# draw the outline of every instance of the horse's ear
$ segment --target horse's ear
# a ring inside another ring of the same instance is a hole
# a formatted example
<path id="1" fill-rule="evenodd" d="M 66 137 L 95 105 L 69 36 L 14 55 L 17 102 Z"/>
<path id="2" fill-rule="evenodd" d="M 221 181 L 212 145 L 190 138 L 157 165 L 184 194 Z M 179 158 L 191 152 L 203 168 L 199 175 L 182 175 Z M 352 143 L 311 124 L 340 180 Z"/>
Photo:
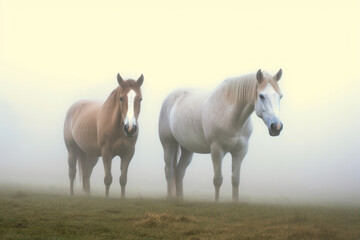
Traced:
<path id="1" fill-rule="evenodd" d="M 262 69 L 259 69 L 256 74 L 256 78 L 259 84 L 260 83 L 263 81 L 263 74 L 261 70 Z"/>
<path id="2" fill-rule="evenodd" d="M 277 73 L 276 72 L 275 78 L 278 82 L 279 81 L 282 75 L 282 71 L 281 67 Z"/>
<path id="3" fill-rule="evenodd" d="M 142 73 L 141 75 L 137 81 L 137 83 L 139 86 L 140 88 L 142 84 L 143 84 L 144 78 L 143 74 Z"/>
<path id="4" fill-rule="evenodd" d="M 117 78 L 118 84 L 121 85 L 122 85 L 122 84 L 124 81 L 118 72 Z"/>

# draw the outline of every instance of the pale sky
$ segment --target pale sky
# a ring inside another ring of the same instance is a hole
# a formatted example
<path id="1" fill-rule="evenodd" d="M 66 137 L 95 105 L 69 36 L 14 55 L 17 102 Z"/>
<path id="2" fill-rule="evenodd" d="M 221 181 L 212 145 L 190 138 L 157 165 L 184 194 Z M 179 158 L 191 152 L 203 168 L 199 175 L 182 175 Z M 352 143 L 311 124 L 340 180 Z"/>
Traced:
<path id="1" fill-rule="evenodd" d="M 279 85 L 285 95 L 281 103 L 281 114 L 284 129 L 280 137 L 270 138 L 262 121 L 253 115 L 254 130 L 248 153 L 244 160 L 241 171 L 240 195 L 251 198 L 255 196 L 291 197 L 304 194 L 321 197 L 334 196 L 360 201 L 360 125 L 360 71 L 360 1 L 173 1 L 92 1 L 0 0 L 0 86 L 1 134 L 0 183 L 54 185 L 68 190 L 67 155 L 62 136 L 63 121 L 68 107 L 75 101 L 81 99 L 105 99 L 117 85 L 116 76 L 118 72 L 125 78 L 144 75 L 142 111 L 140 115 L 140 132 L 135 155 L 130 165 L 127 190 L 135 195 L 166 195 L 166 185 L 161 145 L 158 139 L 157 124 L 161 104 L 166 95 L 178 87 L 193 87 L 211 90 L 226 78 L 254 72 L 260 68 L 274 74 L 282 67 L 284 73 Z M 212 184 L 213 172 L 210 156 L 196 154 L 184 178 L 184 197 L 197 193 L 212 197 L 214 189 Z M 223 181 L 221 198 L 231 198 L 231 162 L 228 155 L 223 162 Z M 103 167 L 100 159 L 91 180 L 95 190 L 103 191 Z M 113 171 L 114 180 L 110 190 L 111 196 L 119 196 L 119 160 L 114 158 Z"/>

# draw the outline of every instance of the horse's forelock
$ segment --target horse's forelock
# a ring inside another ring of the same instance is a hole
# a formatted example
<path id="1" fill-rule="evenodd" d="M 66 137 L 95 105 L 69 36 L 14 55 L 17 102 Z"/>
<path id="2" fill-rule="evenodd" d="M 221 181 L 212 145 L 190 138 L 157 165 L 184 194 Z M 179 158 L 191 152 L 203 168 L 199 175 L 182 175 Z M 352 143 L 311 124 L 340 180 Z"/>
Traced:
<path id="1" fill-rule="evenodd" d="M 277 93 L 281 94 L 281 91 L 279 87 L 278 82 L 273 76 L 268 73 L 264 72 L 264 79 L 259 85 L 258 83 L 257 93 L 264 89 L 267 85 L 269 82 L 274 89 Z"/>
<path id="2" fill-rule="evenodd" d="M 121 89 L 119 90 L 124 91 L 130 91 L 132 88 L 135 92 L 136 91 L 140 89 L 140 87 L 135 80 L 131 79 L 125 81 L 120 85 Z"/>
<path id="3" fill-rule="evenodd" d="M 123 82 L 122 83 L 119 87 L 115 89 L 117 95 L 120 95 L 128 93 L 130 90 L 134 90 L 138 95 L 141 95 L 141 92 L 140 87 L 135 80 L 131 79 L 130 79 Z"/>

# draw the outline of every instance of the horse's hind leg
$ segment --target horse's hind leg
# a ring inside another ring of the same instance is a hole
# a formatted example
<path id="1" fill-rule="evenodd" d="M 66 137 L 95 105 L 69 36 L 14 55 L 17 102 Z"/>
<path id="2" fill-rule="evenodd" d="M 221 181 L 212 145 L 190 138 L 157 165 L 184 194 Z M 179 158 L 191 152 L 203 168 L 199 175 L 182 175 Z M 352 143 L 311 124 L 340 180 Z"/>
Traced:
<path id="1" fill-rule="evenodd" d="M 92 171 L 98 160 L 98 157 L 85 156 L 85 154 L 82 154 L 82 156 L 80 156 L 82 163 L 82 173 L 83 189 L 86 194 L 90 194 L 90 179 L 92 172 Z"/>
<path id="2" fill-rule="evenodd" d="M 181 156 L 178 163 L 176 167 L 176 177 L 175 181 L 176 187 L 176 197 L 182 199 L 183 197 L 183 180 L 185 173 L 186 169 L 189 165 L 191 162 L 193 154 L 194 153 L 190 152 L 182 147 L 181 148 Z"/>
<path id="3" fill-rule="evenodd" d="M 167 184 L 167 197 L 170 198 L 172 197 L 174 185 L 174 168 L 176 167 L 177 161 L 177 154 L 179 146 L 180 145 L 173 143 L 175 144 L 163 144 L 164 153 L 165 169 L 165 173 Z"/>
<path id="4" fill-rule="evenodd" d="M 69 150 L 68 153 L 68 159 L 69 171 L 70 189 L 70 195 L 74 195 L 74 181 L 76 174 L 76 165 L 78 156 L 77 152 L 73 150 Z"/>

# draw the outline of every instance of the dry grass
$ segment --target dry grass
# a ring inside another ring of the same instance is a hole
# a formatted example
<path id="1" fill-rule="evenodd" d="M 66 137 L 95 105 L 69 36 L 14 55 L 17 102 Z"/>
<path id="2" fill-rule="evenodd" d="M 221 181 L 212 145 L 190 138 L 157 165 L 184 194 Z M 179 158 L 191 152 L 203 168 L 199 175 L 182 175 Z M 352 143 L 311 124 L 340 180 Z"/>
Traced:
<path id="1" fill-rule="evenodd" d="M 339 207 L 289 206 L 240 203 L 232 203 L 186 202 L 169 201 L 158 199 L 133 199 L 121 200 L 112 198 L 108 199 L 100 197 L 70 197 L 60 194 L 41 193 L 37 192 L 8 190 L 0 188 L 0 239 L 51 239 L 55 240 L 66 239 L 196 239 L 327 239 L 360 239 L 360 207 Z"/>

